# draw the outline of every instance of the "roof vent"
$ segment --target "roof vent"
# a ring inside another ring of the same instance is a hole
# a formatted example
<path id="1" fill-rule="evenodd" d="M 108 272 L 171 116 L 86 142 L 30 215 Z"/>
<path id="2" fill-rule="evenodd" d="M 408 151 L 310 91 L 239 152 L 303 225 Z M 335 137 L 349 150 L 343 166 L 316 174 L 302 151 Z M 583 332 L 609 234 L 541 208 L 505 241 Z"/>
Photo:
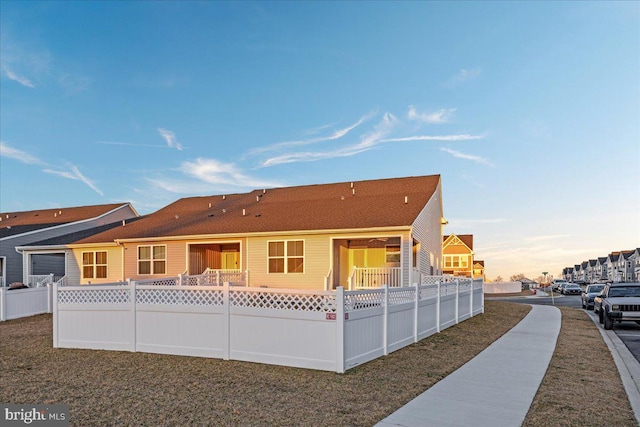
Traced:
<path id="1" fill-rule="evenodd" d="M 266 189 L 263 189 L 263 194 L 266 194 Z"/>
<path id="2" fill-rule="evenodd" d="M 408 196 L 405 196 L 404 201 L 405 204 L 409 203 L 408 202 Z"/>
<path id="3" fill-rule="evenodd" d="M 54 213 L 54 218 L 57 217 L 57 213 Z"/>
<path id="4" fill-rule="evenodd" d="M 122 222 L 122 226 L 125 226 L 126 224 L 126 220 L 123 219 Z"/>
<path id="5" fill-rule="evenodd" d="M 246 211 L 244 208 L 242 211 L 242 215 L 245 216 L 246 216 Z"/>
<path id="6" fill-rule="evenodd" d="M 260 196 L 257 195 L 256 198 L 256 202 L 259 202 L 260 200 Z"/>
<path id="7" fill-rule="evenodd" d="M 58 213 L 60 216 L 62 213 L 61 209 Z"/>
<path id="8" fill-rule="evenodd" d="M 223 195 L 222 198 L 224 201 L 226 199 L 226 195 Z"/>
<path id="9" fill-rule="evenodd" d="M 352 181 L 350 184 L 350 188 L 354 188 L 354 184 Z"/>
<path id="10" fill-rule="evenodd" d="M 224 207 L 222 210 L 223 213 L 226 213 L 226 209 Z"/>
<path id="11" fill-rule="evenodd" d="M 210 202 L 208 205 L 209 209 L 210 208 L 212 207 L 212 203 Z"/>
<path id="12" fill-rule="evenodd" d="M 176 218 L 174 219 L 178 219 L 179 217 L 180 216 L 176 214 L 174 217 Z"/>
<path id="13" fill-rule="evenodd" d="M 341 200 L 344 200 L 345 198 L 345 197 L 343 194 L 341 197 Z"/>
<path id="14" fill-rule="evenodd" d="M 355 195 L 355 188 L 352 188 L 352 195 Z"/>

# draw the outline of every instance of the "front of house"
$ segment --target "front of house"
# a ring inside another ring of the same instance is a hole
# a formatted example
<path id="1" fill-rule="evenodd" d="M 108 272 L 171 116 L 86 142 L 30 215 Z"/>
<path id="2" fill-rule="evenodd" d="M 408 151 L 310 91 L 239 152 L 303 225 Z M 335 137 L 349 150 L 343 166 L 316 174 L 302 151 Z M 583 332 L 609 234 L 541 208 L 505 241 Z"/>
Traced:
<path id="1" fill-rule="evenodd" d="M 375 288 L 383 285 L 404 286 L 419 281 L 419 275 L 442 274 L 442 195 L 440 175 L 425 176 L 257 190 L 247 193 L 181 199 L 141 219 L 65 245 L 71 255 L 67 267 L 67 282 L 86 284 L 110 283 L 127 279 L 140 281 L 206 273 L 217 274 L 226 281 L 243 283 L 249 286 L 300 289 L 334 289 L 340 285 L 348 289 Z"/>

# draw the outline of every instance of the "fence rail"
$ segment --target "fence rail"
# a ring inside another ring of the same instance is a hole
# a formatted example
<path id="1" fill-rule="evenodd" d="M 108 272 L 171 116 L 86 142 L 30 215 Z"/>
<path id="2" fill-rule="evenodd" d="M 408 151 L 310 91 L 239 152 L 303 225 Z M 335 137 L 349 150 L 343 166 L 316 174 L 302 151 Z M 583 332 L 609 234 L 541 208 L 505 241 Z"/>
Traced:
<path id="1" fill-rule="evenodd" d="M 286 289 L 235 287 L 227 283 L 221 285 L 177 286 L 173 284 L 159 284 L 148 281 L 132 282 L 103 285 L 53 286 L 54 347 L 136 351 L 220 358 L 342 372 L 408 345 L 484 311 L 483 288 L 471 281 L 462 284 L 458 281 L 405 287 L 369 289 L 346 291 L 341 287 L 334 291 L 305 291 Z"/>

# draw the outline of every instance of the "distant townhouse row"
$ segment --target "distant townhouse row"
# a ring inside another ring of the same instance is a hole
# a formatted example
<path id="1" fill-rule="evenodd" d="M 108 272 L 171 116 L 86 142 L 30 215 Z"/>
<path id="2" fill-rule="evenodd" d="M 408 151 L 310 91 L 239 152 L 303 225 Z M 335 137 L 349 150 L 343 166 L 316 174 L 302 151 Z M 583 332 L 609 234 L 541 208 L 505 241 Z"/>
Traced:
<path id="1" fill-rule="evenodd" d="M 440 275 L 445 269 L 456 275 L 455 266 L 477 270 L 473 276 L 483 275 L 483 262 L 467 258 L 454 260 L 450 254 L 443 262 L 443 227 L 447 223 L 443 216 L 441 180 L 439 175 L 425 176 L 255 190 L 249 193 L 183 198 L 149 215 L 139 216 L 130 203 L 2 214 L 0 225 L 0 267 L 2 286 L 21 281 L 31 287 L 53 280 L 63 284 L 92 284 L 109 283 L 128 279 L 140 280 L 221 272 L 240 272 L 247 285 L 307 289 L 323 289 L 373 287 L 385 284 L 400 286 L 414 283 L 419 275 Z"/>
<path id="2" fill-rule="evenodd" d="M 625 282 L 640 282 L 640 248 L 635 249 L 613 252 L 605 256 L 583 262 L 572 267 L 565 267 L 562 272 L 563 278 L 570 281 L 581 281 L 587 283 L 594 283 L 600 281 Z"/>

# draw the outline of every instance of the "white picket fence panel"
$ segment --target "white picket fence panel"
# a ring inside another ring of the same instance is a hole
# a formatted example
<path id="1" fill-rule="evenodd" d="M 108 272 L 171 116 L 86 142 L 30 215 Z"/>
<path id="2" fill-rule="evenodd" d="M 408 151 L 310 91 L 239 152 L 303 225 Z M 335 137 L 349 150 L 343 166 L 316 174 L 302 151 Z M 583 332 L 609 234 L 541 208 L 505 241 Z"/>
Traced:
<path id="1" fill-rule="evenodd" d="M 6 287 L 0 288 L 0 321 L 10 320 L 45 313 L 52 313 L 53 307 L 53 289 L 50 285 L 45 287 L 22 289 L 10 289 Z"/>
<path id="2" fill-rule="evenodd" d="M 349 291 L 339 288 L 335 291 L 305 291 L 286 289 L 235 287 L 226 282 L 221 286 L 177 286 L 173 284 L 141 284 L 134 282 L 92 286 L 54 286 L 53 302 L 54 347 L 136 351 L 237 360 L 341 372 L 409 345 L 483 311 L 483 287 L 471 282 L 462 285 L 458 282 L 407 287 Z"/>

